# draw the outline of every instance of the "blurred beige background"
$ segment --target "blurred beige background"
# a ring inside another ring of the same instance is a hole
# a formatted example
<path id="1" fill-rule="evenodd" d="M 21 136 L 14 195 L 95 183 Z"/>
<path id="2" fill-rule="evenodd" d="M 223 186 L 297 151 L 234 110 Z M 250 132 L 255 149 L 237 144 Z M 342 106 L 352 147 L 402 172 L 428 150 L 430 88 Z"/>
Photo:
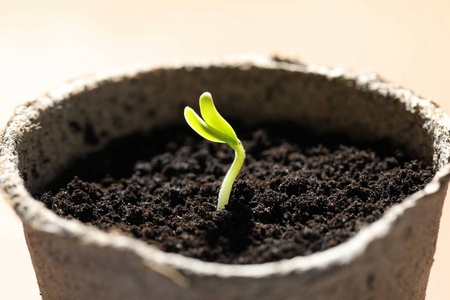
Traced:
<path id="1" fill-rule="evenodd" d="M 327 65 L 343 65 L 353 69 L 362 69 L 377 72 L 383 77 L 432 98 L 450 113 L 450 85 L 448 79 L 450 44 L 450 1 L 419 0 L 337 1 L 258 1 L 254 0 L 202 1 L 102 1 L 0 0 L 0 126 L 3 127 L 16 105 L 37 96 L 69 79 L 97 71 L 185 59 L 220 56 L 244 53 L 281 54 L 297 57 L 306 62 Z M 0 199 L 0 299 L 40 299 L 39 293 L 19 220 L 4 202 Z M 450 251 L 450 199 L 447 200 L 442 219 L 440 235 L 427 294 L 427 300 L 449 299 Z"/>

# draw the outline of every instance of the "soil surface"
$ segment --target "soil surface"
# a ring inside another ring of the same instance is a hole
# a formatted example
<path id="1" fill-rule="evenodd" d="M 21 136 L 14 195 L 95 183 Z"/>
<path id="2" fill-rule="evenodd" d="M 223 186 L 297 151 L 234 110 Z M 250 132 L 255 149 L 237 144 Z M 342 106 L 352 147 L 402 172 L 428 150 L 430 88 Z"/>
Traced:
<path id="1" fill-rule="evenodd" d="M 419 161 L 410 160 L 399 152 L 388 149 L 388 143 L 383 141 L 375 145 L 358 145 L 340 136 L 317 136 L 292 124 L 264 124 L 255 129 L 240 125 L 234 126 L 246 149 L 245 163 L 233 187 L 229 205 L 220 211 L 216 211 L 216 203 L 222 180 L 233 160 L 234 153 L 227 145 L 208 142 L 196 135 L 186 124 L 155 130 L 147 135 L 138 134 L 113 143 L 105 150 L 78 162 L 45 192 L 39 199 L 57 214 L 93 225 L 105 231 L 118 230 L 140 239 L 165 251 L 177 253 L 207 261 L 235 264 L 248 264 L 268 262 L 321 251 L 337 245 L 352 237 L 363 227 L 379 219 L 387 208 L 422 188 L 434 175 L 432 168 Z"/>

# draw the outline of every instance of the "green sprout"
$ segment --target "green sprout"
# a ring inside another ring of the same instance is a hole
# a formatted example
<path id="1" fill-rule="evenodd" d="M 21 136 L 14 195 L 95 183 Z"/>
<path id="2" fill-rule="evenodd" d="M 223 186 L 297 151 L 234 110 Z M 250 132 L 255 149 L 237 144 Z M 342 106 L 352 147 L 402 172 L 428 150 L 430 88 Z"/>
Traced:
<path id="1" fill-rule="evenodd" d="M 228 204 L 232 186 L 243 164 L 245 157 L 245 151 L 241 142 L 237 137 L 232 127 L 218 112 L 215 107 L 211 94 L 206 92 L 201 95 L 199 100 L 200 104 L 200 109 L 203 119 L 192 109 L 190 107 L 186 107 L 184 111 L 184 115 L 187 122 L 191 128 L 204 138 L 211 141 L 219 143 L 227 143 L 235 152 L 235 158 L 223 181 L 219 194 L 217 210 L 221 210 L 224 206 Z"/>

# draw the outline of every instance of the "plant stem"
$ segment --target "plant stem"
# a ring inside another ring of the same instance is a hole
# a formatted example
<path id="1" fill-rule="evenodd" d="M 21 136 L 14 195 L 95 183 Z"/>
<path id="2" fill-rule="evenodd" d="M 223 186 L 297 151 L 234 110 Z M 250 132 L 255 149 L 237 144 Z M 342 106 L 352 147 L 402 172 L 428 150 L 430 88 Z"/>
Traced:
<path id="1" fill-rule="evenodd" d="M 235 157 L 233 162 L 224 179 L 219 193 L 219 197 L 218 201 L 217 210 L 221 210 L 229 201 L 232 186 L 243 164 L 245 157 L 245 151 L 243 147 L 241 141 L 236 145 L 231 146 L 235 152 Z"/>

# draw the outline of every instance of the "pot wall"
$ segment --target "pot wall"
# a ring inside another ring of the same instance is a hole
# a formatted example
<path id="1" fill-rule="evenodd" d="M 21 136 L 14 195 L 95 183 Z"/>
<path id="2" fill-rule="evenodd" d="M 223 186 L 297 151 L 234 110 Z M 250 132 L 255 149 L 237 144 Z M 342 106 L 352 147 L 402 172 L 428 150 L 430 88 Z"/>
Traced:
<path id="1" fill-rule="evenodd" d="M 384 82 L 375 75 L 354 73 L 344 70 L 275 62 L 266 57 L 253 60 L 152 68 L 145 71 L 93 77 L 71 83 L 19 108 L 3 133 L 0 161 L 2 166 L 1 191 L 15 208 L 24 223 L 25 233 L 41 291 L 44 299 L 255 299 L 374 299 L 423 299 L 435 248 L 438 226 L 449 175 L 449 129 L 447 116 L 433 104 L 405 90 Z M 364 229 L 354 238 L 334 248 L 308 256 L 275 263 L 245 266 L 234 266 L 209 263 L 161 252 L 139 241 L 116 234 L 107 234 L 76 221 L 65 220 L 53 214 L 30 196 L 41 191 L 60 172 L 78 157 L 101 148 L 111 140 L 135 131 L 143 131 L 172 122 L 183 122 L 182 113 L 186 105 L 196 107 L 199 95 L 206 90 L 212 92 L 222 115 L 242 118 L 249 122 L 268 120 L 290 120 L 319 131 L 345 132 L 357 140 L 378 140 L 386 138 L 413 156 L 433 164 L 439 175 L 427 187 L 386 212 L 383 218 Z"/>

